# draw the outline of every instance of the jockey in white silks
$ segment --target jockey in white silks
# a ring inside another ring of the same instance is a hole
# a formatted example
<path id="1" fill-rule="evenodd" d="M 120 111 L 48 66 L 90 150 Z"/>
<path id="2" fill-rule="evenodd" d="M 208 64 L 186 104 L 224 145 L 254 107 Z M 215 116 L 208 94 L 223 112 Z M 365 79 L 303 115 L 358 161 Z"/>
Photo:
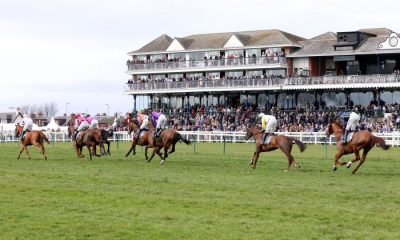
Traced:
<path id="1" fill-rule="evenodd" d="M 159 137 L 160 134 L 162 130 L 166 128 L 167 123 L 167 119 L 165 115 L 164 114 L 160 112 L 154 112 L 156 111 L 152 112 L 152 122 L 155 127 L 156 125 L 156 128 L 155 137 Z"/>
<path id="2" fill-rule="evenodd" d="M 23 126 L 23 130 L 21 135 L 21 139 L 23 139 L 26 132 L 28 132 L 32 131 L 33 125 L 33 121 L 28 114 L 24 114 L 24 117 L 23 117 L 21 125 Z"/>
<path id="3" fill-rule="evenodd" d="M 148 131 L 149 129 L 149 117 L 147 115 L 140 113 L 138 113 L 137 116 L 137 120 L 140 125 L 139 131 L 137 137 L 138 140 L 140 136 L 140 134 L 143 130 L 144 131 Z"/>
<path id="4" fill-rule="evenodd" d="M 277 123 L 275 116 L 271 115 L 267 115 L 263 113 L 261 113 L 258 115 L 261 119 L 262 127 L 262 133 L 264 130 L 264 133 L 262 139 L 262 143 L 263 145 L 265 141 L 268 136 L 276 131 Z"/>
<path id="5" fill-rule="evenodd" d="M 360 115 L 354 112 L 351 112 L 346 126 L 344 136 L 343 134 L 342 142 L 343 144 L 347 143 L 347 137 L 350 132 L 354 132 L 358 131 L 358 130 L 360 123 Z"/>

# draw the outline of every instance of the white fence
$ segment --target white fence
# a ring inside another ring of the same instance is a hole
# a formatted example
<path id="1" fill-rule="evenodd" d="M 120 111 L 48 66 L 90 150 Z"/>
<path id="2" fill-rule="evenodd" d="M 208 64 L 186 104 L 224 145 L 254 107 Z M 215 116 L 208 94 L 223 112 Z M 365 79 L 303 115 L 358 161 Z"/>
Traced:
<path id="1" fill-rule="evenodd" d="M 247 142 L 254 142 L 254 139 L 246 140 L 244 132 L 225 132 L 191 131 L 180 131 L 181 135 L 190 141 L 203 142 L 230 142 L 234 143 Z M 275 134 L 290 136 L 308 144 L 321 144 L 326 143 L 330 145 L 337 143 L 333 134 L 328 138 L 326 137 L 325 132 L 279 132 Z M 400 146 L 400 132 L 392 132 L 388 133 L 374 133 L 376 136 L 383 137 L 387 144 L 393 146 Z M 65 132 L 44 132 L 50 141 L 55 142 L 62 142 L 71 141 Z M 130 141 L 133 135 L 129 135 L 125 130 L 120 132 L 114 132 L 114 136 L 108 139 L 114 141 Z M 15 142 L 20 140 L 15 138 L 13 132 L 2 132 L 0 135 L 0 142 Z"/>

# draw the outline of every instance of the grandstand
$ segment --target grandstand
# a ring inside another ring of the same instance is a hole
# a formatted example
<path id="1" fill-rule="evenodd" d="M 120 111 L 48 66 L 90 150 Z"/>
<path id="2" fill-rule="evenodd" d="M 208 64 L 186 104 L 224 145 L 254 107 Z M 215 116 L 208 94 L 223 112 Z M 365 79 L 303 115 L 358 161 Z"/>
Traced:
<path id="1" fill-rule="evenodd" d="M 279 30 L 270 30 L 201 34 L 172 38 L 167 35 L 162 35 L 139 49 L 128 53 L 127 72 L 130 76 L 125 88 L 125 94 L 132 95 L 135 103 L 133 109 L 137 109 L 139 99 L 147 99 L 150 108 L 184 109 L 190 106 L 202 106 L 206 108 L 218 106 L 235 107 L 241 105 L 256 106 L 259 111 L 270 110 L 272 106 L 282 109 L 315 106 L 318 110 L 339 106 L 349 109 L 357 105 L 373 108 L 377 106 L 381 109 L 386 104 L 393 105 L 400 100 L 399 88 L 400 84 L 400 45 L 398 35 L 385 28 L 372 28 L 347 32 L 327 33 L 308 39 Z"/>

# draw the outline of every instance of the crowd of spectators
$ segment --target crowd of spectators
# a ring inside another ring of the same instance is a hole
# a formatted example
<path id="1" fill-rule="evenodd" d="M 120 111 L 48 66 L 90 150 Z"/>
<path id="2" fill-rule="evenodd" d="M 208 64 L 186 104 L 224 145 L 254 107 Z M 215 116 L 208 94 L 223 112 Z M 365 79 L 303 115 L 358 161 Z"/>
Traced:
<path id="1" fill-rule="evenodd" d="M 400 128 L 399 104 L 384 105 L 377 107 L 373 103 L 368 106 L 354 106 L 350 109 L 344 106 L 325 107 L 324 109 L 319 109 L 315 106 L 299 107 L 288 110 L 274 106 L 266 113 L 274 115 L 277 119 L 278 123 L 277 132 L 324 132 L 332 118 L 342 116 L 344 120 L 347 120 L 345 116 L 351 111 L 357 111 L 361 116 L 361 128 L 369 130 L 373 132 L 390 132 Z M 164 109 L 168 119 L 169 126 L 181 131 L 238 131 L 236 132 L 245 131 L 247 124 L 259 124 L 260 122 L 257 116 L 264 109 L 260 109 L 255 105 L 241 104 L 237 106 L 212 105 L 208 107 L 197 104 L 192 106 L 187 105 L 182 109 Z M 150 112 L 149 108 L 146 112 Z"/>

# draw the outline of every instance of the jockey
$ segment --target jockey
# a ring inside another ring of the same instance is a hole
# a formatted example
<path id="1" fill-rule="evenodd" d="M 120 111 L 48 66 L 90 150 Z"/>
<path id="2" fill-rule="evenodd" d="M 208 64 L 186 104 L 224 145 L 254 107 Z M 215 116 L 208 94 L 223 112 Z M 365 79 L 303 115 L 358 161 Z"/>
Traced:
<path id="1" fill-rule="evenodd" d="M 23 139 L 26 132 L 28 132 L 32 131 L 33 123 L 33 121 L 28 114 L 24 114 L 23 116 L 24 116 L 22 120 L 23 131 L 22 132 L 21 139 Z"/>
<path id="2" fill-rule="evenodd" d="M 359 124 L 360 119 L 360 115 L 355 112 L 351 112 L 345 130 L 345 132 L 342 138 L 342 144 L 348 143 L 347 142 L 347 137 L 350 132 L 354 132 L 358 131 L 358 130 L 360 123 Z"/>
<path id="3" fill-rule="evenodd" d="M 263 113 L 261 113 L 258 115 L 260 119 L 261 117 L 262 128 L 262 132 L 264 132 L 262 139 L 262 144 L 264 144 L 264 143 L 267 138 L 269 134 L 273 134 L 276 130 L 277 125 L 277 121 L 274 115 L 267 115 Z"/>
<path id="4" fill-rule="evenodd" d="M 165 129 L 167 123 L 167 119 L 165 115 L 163 113 L 154 111 L 153 113 L 152 111 L 152 121 L 154 126 L 156 126 L 156 128 L 155 137 L 159 137 L 160 134 L 163 129 Z"/>
<path id="5" fill-rule="evenodd" d="M 95 119 L 89 115 L 87 115 L 86 120 L 89 124 L 90 124 L 89 129 L 96 129 L 100 128 L 98 126 L 98 120 Z"/>
<path id="6" fill-rule="evenodd" d="M 140 113 L 138 113 L 137 116 L 138 123 L 140 124 L 140 127 L 137 137 L 139 140 L 140 133 L 143 131 L 148 131 L 149 129 L 149 117 L 147 115 Z"/>
<path id="7" fill-rule="evenodd" d="M 85 117 L 79 114 L 77 114 L 76 118 L 76 122 L 75 127 L 77 127 L 77 131 L 75 132 L 74 139 L 75 141 L 77 134 L 78 136 L 78 133 L 85 130 L 89 128 L 89 126 L 90 126 Z"/>

